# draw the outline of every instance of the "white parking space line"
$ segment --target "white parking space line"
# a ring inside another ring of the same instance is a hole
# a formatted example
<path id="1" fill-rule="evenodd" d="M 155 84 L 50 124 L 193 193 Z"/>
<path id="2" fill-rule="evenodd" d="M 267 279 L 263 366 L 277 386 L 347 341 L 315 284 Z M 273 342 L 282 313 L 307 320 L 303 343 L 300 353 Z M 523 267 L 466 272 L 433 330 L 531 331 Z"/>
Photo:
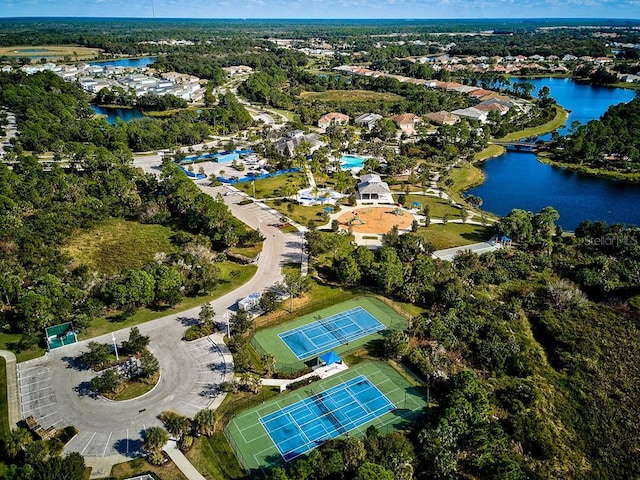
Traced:
<path id="1" fill-rule="evenodd" d="M 108 446 L 109 448 L 109 443 L 113 432 L 111 432 L 110 431 L 109 436 L 105 444 L 105 446 L 103 452 L 101 456 L 104 457 L 106 453 Z"/>
<path id="2" fill-rule="evenodd" d="M 83 455 L 85 451 L 95 436 L 96 436 L 97 432 L 94 432 L 93 434 L 85 446 L 80 453 L 82 455 Z"/>
<path id="3" fill-rule="evenodd" d="M 48 414 L 40 417 L 39 417 L 38 421 L 39 419 L 40 421 L 48 417 L 56 414 L 58 412 L 56 411 L 53 412 Z"/>
<path id="4" fill-rule="evenodd" d="M 48 377 L 48 378 L 33 381 L 20 385 L 20 388 L 27 388 L 31 386 L 32 385 L 43 382 L 48 381 L 52 379 L 52 377 Z"/>
<path id="5" fill-rule="evenodd" d="M 48 385 L 45 387 L 34 390 L 31 390 L 24 393 L 20 393 L 20 396 L 24 396 L 36 393 L 42 391 L 51 389 L 53 388 L 49 385 Z"/>
<path id="6" fill-rule="evenodd" d="M 200 409 L 205 408 L 201 405 L 196 405 L 192 403 L 182 400 L 182 403 L 184 403 L 198 409 Z"/>
<path id="7" fill-rule="evenodd" d="M 45 398 L 51 397 L 55 395 L 56 394 L 52 393 L 47 395 L 38 397 L 38 398 L 31 400 L 27 400 L 22 402 L 23 404 L 27 404 L 39 401 Z M 55 402 L 54 402 L 50 405 L 55 404 Z"/>
<path id="8" fill-rule="evenodd" d="M 62 419 L 61 419 L 57 421 L 50 426 L 54 426 L 62 422 L 64 420 Z"/>

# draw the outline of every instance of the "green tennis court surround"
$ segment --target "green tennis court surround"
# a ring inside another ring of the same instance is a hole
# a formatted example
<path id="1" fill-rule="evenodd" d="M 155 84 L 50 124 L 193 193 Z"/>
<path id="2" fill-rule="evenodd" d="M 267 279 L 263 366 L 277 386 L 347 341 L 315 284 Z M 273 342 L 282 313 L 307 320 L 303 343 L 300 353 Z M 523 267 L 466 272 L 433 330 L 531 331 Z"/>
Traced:
<path id="1" fill-rule="evenodd" d="M 252 344 L 259 354 L 271 353 L 275 356 L 276 362 L 275 370 L 291 372 L 305 368 L 304 360 L 311 360 L 323 352 L 333 350 L 340 355 L 353 351 L 373 340 L 384 338 L 388 330 L 405 330 L 409 324 L 405 318 L 383 302 L 373 297 L 363 296 L 308 314 L 277 326 L 259 331 L 253 337 Z"/>
<path id="2" fill-rule="evenodd" d="M 247 472 L 267 471 L 317 447 L 326 439 L 339 437 L 344 434 L 363 436 L 369 426 L 374 425 L 384 432 L 405 429 L 415 420 L 425 406 L 425 387 L 412 385 L 397 371 L 388 364 L 381 362 L 367 362 L 301 389 L 283 395 L 269 401 L 258 407 L 247 410 L 234 417 L 225 430 L 225 434 L 241 464 Z"/>

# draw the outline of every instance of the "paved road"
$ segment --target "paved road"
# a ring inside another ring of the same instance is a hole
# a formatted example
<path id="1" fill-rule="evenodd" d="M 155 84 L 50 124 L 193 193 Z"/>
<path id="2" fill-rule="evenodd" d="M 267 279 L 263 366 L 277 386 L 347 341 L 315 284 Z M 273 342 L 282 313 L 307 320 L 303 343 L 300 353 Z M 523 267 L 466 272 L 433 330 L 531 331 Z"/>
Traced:
<path id="1" fill-rule="evenodd" d="M 17 365 L 16 358 L 13 352 L 2 350 L 0 350 L 0 356 L 5 357 L 6 367 L 7 393 L 8 411 L 8 422 L 11 429 L 15 428 L 17 423 L 20 419 L 19 397 L 18 393 L 17 374 Z"/>
<path id="2" fill-rule="evenodd" d="M 461 251 L 471 251 L 471 252 L 479 255 L 485 253 L 497 250 L 500 247 L 492 243 L 484 242 L 477 243 L 463 246 L 440 250 L 433 252 L 433 257 L 436 258 L 447 261 L 452 261 L 457 253 Z"/>

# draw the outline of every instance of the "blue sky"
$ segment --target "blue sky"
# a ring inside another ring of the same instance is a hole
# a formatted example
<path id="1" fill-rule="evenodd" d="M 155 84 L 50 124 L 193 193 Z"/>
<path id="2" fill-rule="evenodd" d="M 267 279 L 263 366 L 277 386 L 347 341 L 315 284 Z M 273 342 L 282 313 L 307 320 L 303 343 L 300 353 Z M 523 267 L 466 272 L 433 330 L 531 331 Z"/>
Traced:
<path id="1" fill-rule="evenodd" d="M 640 19 L 640 0 L 408 0 L 178 0 L 0 0 L 0 17 L 43 16 L 126 17 L 152 17 L 152 3 L 156 17 L 185 18 L 491 18 L 611 18 Z"/>

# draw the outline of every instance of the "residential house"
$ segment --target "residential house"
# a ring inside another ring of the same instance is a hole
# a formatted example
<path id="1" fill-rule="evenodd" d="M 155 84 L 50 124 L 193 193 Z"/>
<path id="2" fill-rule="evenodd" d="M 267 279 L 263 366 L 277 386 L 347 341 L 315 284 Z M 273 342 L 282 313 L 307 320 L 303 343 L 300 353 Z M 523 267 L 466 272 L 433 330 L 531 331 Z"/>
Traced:
<path id="1" fill-rule="evenodd" d="M 393 203 L 393 199 L 391 192 L 387 183 L 382 181 L 380 176 L 376 174 L 367 174 L 360 177 L 360 181 L 357 185 L 356 190 L 357 188 L 356 198 L 365 201 L 376 201 L 386 203 Z"/>
<path id="2" fill-rule="evenodd" d="M 493 98 L 484 101 L 475 106 L 476 109 L 486 111 L 497 111 L 500 115 L 504 115 L 509 111 L 511 107 L 511 102 L 506 101 Z"/>
<path id="3" fill-rule="evenodd" d="M 470 108 L 458 109 L 451 112 L 451 113 L 456 115 L 462 117 L 479 121 L 481 123 L 486 123 L 488 116 L 488 111 L 483 111 L 473 107 L 468 107 Z"/>
<path id="4" fill-rule="evenodd" d="M 374 127 L 378 120 L 382 119 L 381 115 L 373 113 L 366 113 L 356 117 L 354 120 L 354 123 L 364 128 L 366 127 L 370 132 Z"/>
<path id="5" fill-rule="evenodd" d="M 402 132 L 408 135 L 411 135 L 415 133 L 415 127 L 422 124 L 422 119 L 416 115 L 412 113 L 404 113 L 406 114 L 396 115 L 391 117 L 391 120 L 400 128 Z"/>
<path id="6" fill-rule="evenodd" d="M 440 112 L 427 113 L 424 117 L 428 119 L 432 124 L 441 125 L 453 125 L 460 121 L 460 117 L 449 112 L 445 111 L 438 111 Z"/>
<path id="7" fill-rule="evenodd" d="M 332 112 L 326 114 L 319 118 L 318 123 L 318 127 L 325 129 L 332 125 L 345 125 L 349 123 L 350 117 L 344 114 L 336 112 Z"/>

